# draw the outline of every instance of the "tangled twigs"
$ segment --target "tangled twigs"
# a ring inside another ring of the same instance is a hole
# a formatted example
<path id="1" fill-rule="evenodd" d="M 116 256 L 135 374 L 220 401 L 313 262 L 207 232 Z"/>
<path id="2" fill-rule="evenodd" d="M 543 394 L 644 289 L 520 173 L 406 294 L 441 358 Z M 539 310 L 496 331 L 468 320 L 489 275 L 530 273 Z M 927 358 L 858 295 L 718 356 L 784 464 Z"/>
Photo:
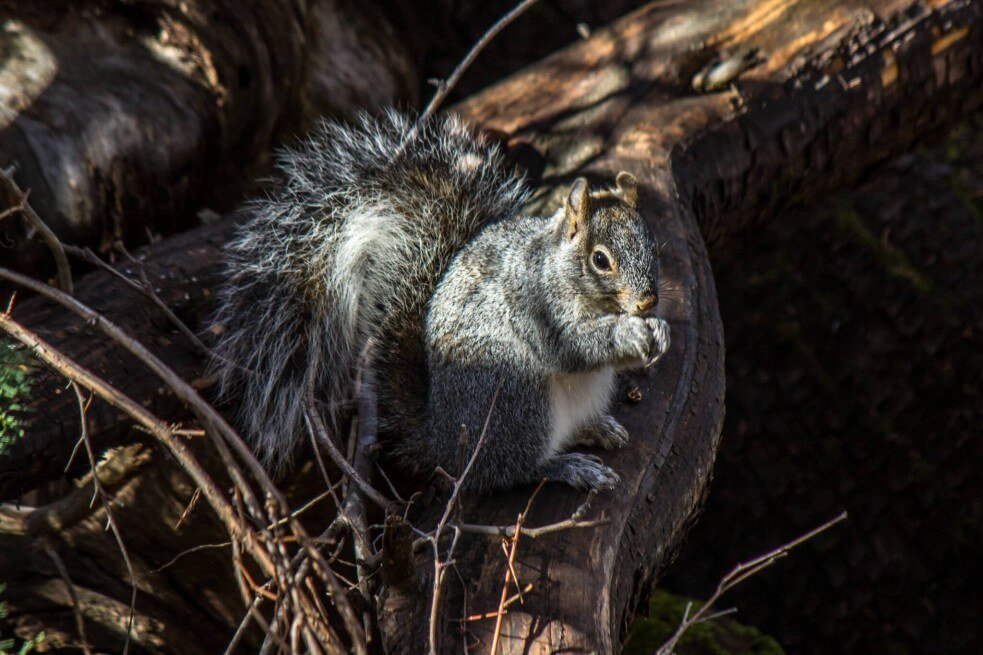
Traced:
<path id="1" fill-rule="evenodd" d="M 343 587 L 302 526 L 290 512 L 282 493 L 271 481 L 243 441 L 209 403 L 147 349 L 97 312 L 51 287 L 1 268 L 0 277 L 27 286 L 78 314 L 151 369 L 196 413 L 234 485 L 232 504 L 185 444 L 182 431 L 164 422 L 130 398 L 59 351 L 5 313 L 0 315 L 0 327 L 33 351 L 35 355 L 75 383 L 128 414 L 168 448 L 214 510 L 231 536 L 239 586 L 253 619 L 267 631 L 268 642 L 289 651 L 287 638 L 318 645 L 320 652 L 367 654 L 365 631 Z M 326 590 L 348 636 L 347 644 L 325 621 L 318 594 Z M 241 556 L 248 555 L 275 587 L 275 593 L 251 580 Z M 257 595 L 267 595 L 274 603 L 272 624 L 266 621 L 253 602 Z M 297 569 L 285 544 L 296 542 L 301 566 Z M 246 476 L 242 464 L 262 491 L 258 494 Z M 312 576 L 320 585 L 307 584 Z"/>
<path id="2" fill-rule="evenodd" d="M 475 448 L 459 476 L 454 482 L 451 494 L 436 528 L 423 538 L 432 545 L 434 561 L 434 576 L 429 621 L 428 642 L 430 655 L 436 655 L 437 651 L 436 645 L 437 639 L 436 635 L 438 614 L 443 583 L 447 568 L 454 563 L 453 557 L 461 532 L 455 525 L 451 525 L 452 539 L 444 559 L 441 558 L 440 543 L 452 514 L 457 508 L 457 501 L 466 479 L 484 444 L 491 417 L 496 405 L 501 382 L 492 397 L 486 419 Z M 464 452 L 468 437 L 466 429 L 462 425 L 462 452 Z"/>
<path id="3" fill-rule="evenodd" d="M 662 646 L 656 651 L 656 655 L 672 655 L 680 639 L 694 625 L 721 616 L 727 612 L 710 613 L 710 611 L 717 600 L 726 592 L 770 566 L 779 559 L 787 555 L 790 550 L 815 537 L 847 518 L 847 512 L 845 511 L 839 515 L 810 531 L 747 562 L 740 563 L 722 578 L 710 598 L 695 612 L 690 614 L 691 604 L 687 606 L 678 628 Z"/>
<path id="4" fill-rule="evenodd" d="M 29 192 L 22 191 L 7 171 L 0 170 L 0 181 L 8 196 L 16 199 L 15 204 L 0 214 L 0 218 L 18 212 L 22 214 L 27 222 L 36 230 L 53 254 L 57 267 L 59 288 L 70 295 L 74 293 L 73 284 L 70 266 L 62 243 L 54 233 L 34 210 L 28 202 Z"/>
<path id="5" fill-rule="evenodd" d="M 514 563 L 519 541 L 521 537 L 523 524 L 530 511 L 535 499 L 547 480 L 542 480 L 531 495 L 523 512 L 518 515 L 512 536 L 507 538 L 503 542 L 503 548 L 507 548 L 507 568 L 496 616 L 496 620 L 491 648 L 492 655 L 497 655 L 499 646 L 502 626 L 510 582 L 514 582 L 518 590 L 518 594 L 520 601 L 523 591 L 518 587 L 519 583 L 514 567 Z"/>

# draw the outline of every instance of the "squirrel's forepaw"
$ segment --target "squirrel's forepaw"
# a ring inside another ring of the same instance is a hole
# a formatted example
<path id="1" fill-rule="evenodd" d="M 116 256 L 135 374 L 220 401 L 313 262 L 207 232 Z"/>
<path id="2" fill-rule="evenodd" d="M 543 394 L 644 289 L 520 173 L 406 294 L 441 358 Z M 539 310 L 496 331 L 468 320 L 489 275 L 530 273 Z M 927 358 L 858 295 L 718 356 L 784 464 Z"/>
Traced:
<path id="1" fill-rule="evenodd" d="M 621 356 L 630 361 L 643 363 L 647 361 L 652 351 L 654 335 L 646 319 L 634 315 L 621 320 L 615 342 L 616 346 L 621 352 Z"/>
<path id="2" fill-rule="evenodd" d="M 657 363 L 668 350 L 670 343 L 670 329 L 668 323 L 664 320 L 660 318 L 646 318 L 646 323 L 650 331 L 653 338 L 653 342 L 651 350 L 645 364 L 646 369 Z"/>
<path id="3" fill-rule="evenodd" d="M 604 465 L 598 457 L 579 453 L 568 453 L 555 456 L 548 464 L 545 477 L 553 481 L 562 482 L 580 490 L 600 490 L 614 488 L 620 481 L 620 477 L 610 468 Z"/>
<path id="4" fill-rule="evenodd" d="M 602 416 L 583 428 L 577 440 L 579 444 L 591 447 L 599 447 L 608 450 L 624 446 L 629 440 L 628 431 L 613 416 Z"/>

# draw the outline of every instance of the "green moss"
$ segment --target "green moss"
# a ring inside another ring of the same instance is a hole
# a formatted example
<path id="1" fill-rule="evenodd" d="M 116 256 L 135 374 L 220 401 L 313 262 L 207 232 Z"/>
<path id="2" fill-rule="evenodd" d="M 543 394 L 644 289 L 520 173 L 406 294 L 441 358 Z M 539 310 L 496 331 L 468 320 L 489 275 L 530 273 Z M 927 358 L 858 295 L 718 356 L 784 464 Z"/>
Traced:
<path id="1" fill-rule="evenodd" d="M 27 655 L 35 650 L 40 643 L 44 640 L 44 633 L 40 632 L 27 641 L 18 640 L 14 638 L 4 638 L 0 633 L 0 655 Z M 0 622 L 8 615 L 8 609 L 5 601 L 0 601 Z M 0 594 L 2 594 L 6 587 L 6 583 L 0 583 Z"/>
<path id="2" fill-rule="evenodd" d="M 0 340 L 0 456 L 13 443 L 24 436 L 24 431 L 28 424 L 32 409 L 26 404 L 32 388 L 33 360 L 22 347 L 16 346 L 8 341 Z"/>
<path id="3" fill-rule="evenodd" d="M 743 625 L 728 619 L 718 619 L 697 624 L 688 630 L 679 643 L 676 650 L 677 655 L 784 655 L 784 651 L 775 640 L 762 634 L 754 628 Z M 635 620 L 630 638 L 624 650 L 625 655 L 652 655 L 676 630 L 686 610 L 687 603 L 693 602 L 691 613 L 696 611 L 702 604 L 687 598 L 673 595 L 657 589 L 652 595 L 649 606 L 649 616 Z"/>

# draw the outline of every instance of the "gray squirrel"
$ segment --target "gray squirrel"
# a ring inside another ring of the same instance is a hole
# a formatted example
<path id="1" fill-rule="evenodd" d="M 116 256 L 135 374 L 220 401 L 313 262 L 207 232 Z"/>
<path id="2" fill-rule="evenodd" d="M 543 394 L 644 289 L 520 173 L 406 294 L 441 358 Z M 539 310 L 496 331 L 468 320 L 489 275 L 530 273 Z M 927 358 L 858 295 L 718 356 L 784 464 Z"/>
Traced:
<path id="1" fill-rule="evenodd" d="M 391 111 L 378 118 L 363 116 L 356 125 L 324 122 L 303 144 L 278 156 L 282 181 L 266 198 L 251 202 L 228 255 L 228 275 L 214 320 L 219 336 L 212 365 L 223 393 L 237 402 L 242 427 L 267 467 L 281 472 L 308 437 L 303 415 L 305 393 L 311 388 L 336 434 L 351 403 L 360 354 L 370 340 L 379 345 L 370 362 L 375 372 L 380 430 L 398 462 L 429 475 L 439 467 L 456 476 L 481 442 L 464 487 L 479 493 L 549 478 L 584 490 L 611 488 L 620 478 L 596 456 L 565 451 L 575 445 L 615 448 L 627 442 L 627 430 L 608 414 L 617 371 L 651 365 L 667 351 L 669 325 L 651 315 L 658 299 L 658 264 L 655 243 L 637 210 L 636 180 L 628 173 L 618 174 L 615 188 L 591 192 L 584 177 L 573 182 L 562 208 L 546 218 L 521 215 L 528 193 L 520 176 L 506 168 L 500 151 L 451 115 L 416 126 L 407 115 Z"/>

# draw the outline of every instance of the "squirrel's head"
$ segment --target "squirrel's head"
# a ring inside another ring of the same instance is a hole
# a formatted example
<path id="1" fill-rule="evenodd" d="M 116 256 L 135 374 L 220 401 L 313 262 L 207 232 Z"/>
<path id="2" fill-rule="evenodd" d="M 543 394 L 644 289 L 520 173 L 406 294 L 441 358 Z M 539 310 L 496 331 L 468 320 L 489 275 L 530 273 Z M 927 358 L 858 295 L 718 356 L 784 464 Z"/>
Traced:
<path id="1" fill-rule="evenodd" d="M 587 300 L 598 313 L 626 313 L 640 316 L 650 313 L 658 302 L 658 262 L 654 239 L 637 209 L 638 197 L 636 180 L 630 173 L 622 172 L 617 176 L 615 189 L 590 193 L 586 178 L 578 178 L 570 189 L 556 227 L 556 238 L 562 251 L 567 254 L 565 269 L 580 292 L 580 297 Z"/>

